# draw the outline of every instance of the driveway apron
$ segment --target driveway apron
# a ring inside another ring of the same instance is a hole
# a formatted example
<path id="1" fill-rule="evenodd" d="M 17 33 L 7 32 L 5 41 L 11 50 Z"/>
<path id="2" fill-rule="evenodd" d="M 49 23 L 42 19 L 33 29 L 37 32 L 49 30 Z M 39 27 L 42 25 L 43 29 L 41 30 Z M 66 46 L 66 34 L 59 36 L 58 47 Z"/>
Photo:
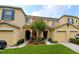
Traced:
<path id="1" fill-rule="evenodd" d="M 69 42 L 59 42 L 59 43 L 64 45 L 65 46 L 66 46 L 76 52 L 79 52 L 79 45 L 74 44 Z"/>

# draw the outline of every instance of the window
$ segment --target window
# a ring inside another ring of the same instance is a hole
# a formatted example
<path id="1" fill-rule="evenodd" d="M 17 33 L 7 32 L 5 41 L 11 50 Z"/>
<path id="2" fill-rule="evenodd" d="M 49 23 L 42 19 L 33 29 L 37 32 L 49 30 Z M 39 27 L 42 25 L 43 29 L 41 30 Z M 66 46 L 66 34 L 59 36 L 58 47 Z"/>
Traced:
<path id="1" fill-rule="evenodd" d="M 32 23 L 32 18 L 26 18 L 26 23 Z"/>
<path id="2" fill-rule="evenodd" d="M 29 23 L 29 21 L 27 17 L 26 19 L 26 23 Z"/>
<path id="3" fill-rule="evenodd" d="M 11 10 L 7 9 L 3 9 L 2 15 L 2 19 L 5 20 L 14 20 L 14 10 L 12 8 Z"/>
<path id="4" fill-rule="evenodd" d="M 73 24 L 74 22 L 75 21 L 71 18 L 68 18 L 68 23 Z"/>
<path id="5" fill-rule="evenodd" d="M 52 21 L 52 26 L 54 29 L 55 25 L 55 21 Z"/>

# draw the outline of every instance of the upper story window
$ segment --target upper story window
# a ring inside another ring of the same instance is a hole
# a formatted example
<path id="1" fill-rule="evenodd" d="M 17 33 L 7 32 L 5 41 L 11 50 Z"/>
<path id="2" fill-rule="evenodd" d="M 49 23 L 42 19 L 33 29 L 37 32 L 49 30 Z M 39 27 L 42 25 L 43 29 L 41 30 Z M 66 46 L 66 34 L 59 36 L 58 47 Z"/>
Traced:
<path id="1" fill-rule="evenodd" d="M 32 18 L 26 18 L 26 23 L 30 24 L 31 22 L 32 24 Z"/>
<path id="2" fill-rule="evenodd" d="M 52 26 L 54 29 L 55 25 L 55 21 L 52 21 Z"/>
<path id="3" fill-rule="evenodd" d="M 9 10 L 11 9 L 3 9 L 2 15 L 2 19 L 5 20 L 14 20 L 14 10 L 13 9 Z"/>
<path id="4" fill-rule="evenodd" d="M 68 18 L 68 23 L 73 24 L 74 22 L 73 18 Z"/>

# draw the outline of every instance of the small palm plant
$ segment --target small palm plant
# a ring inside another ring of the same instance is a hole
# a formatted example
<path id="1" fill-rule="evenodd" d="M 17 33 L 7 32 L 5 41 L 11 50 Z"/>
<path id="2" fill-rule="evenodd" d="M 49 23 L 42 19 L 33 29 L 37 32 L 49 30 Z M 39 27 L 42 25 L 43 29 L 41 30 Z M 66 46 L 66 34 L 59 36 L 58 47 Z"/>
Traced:
<path id="1" fill-rule="evenodd" d="M 37 21 L 32 22 L 32 24 L 30 26 L 33 31 L 37 31 L 38 33 L 36 40 L 36 42 L 39 40 L 37 39 L 41 37 L 41 33 L 45 30 L 46 26 L 46 23 L 41 19 L 40 19 Z"/>

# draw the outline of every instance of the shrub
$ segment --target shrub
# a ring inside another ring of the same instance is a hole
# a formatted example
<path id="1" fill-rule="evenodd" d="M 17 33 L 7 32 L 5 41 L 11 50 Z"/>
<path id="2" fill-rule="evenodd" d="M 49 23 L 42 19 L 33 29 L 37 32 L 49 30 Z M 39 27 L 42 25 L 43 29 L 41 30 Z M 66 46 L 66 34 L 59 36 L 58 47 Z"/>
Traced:
<path id="1" fill-rule="evenodd" d="M 19 39 L 16 45 L 20 45 L 24 43 L 24 39 L 21 39 L 20 41 Z"/>
<path id="2" fill-rule="evenodd" d="M 79 40 L 74 38 L 70 38 L 70 42 L 74 43 L 79 45 Z"/>
<path id="3" fill-rule="evenodd" d="M 38 42 L 41 44 L 45 44 L 45 38 L 41 37 L 39 39 L 38 37 Z"/>
<path id="4" fill-rule="evenodd" d="M 41 37 L 39 39 L 38 37 L 38 42 L 41 42 L 45 40 L 45 38 Z"/>
<path id="5" fill-rule="evenodd" d="M 56 41 L 54 41 L 50 38 L 47 40 L 52 43 L 59 43 Z"/>
<path id="6" fill-rule="evenodd" d="M 44 44 L 45 43 L 45 39 L 42 37 L 36 39 L 36 38 L 31 37 L 31 41 L 30 39 L 29 43 L 38 44 Z M 37 41 L 36 42 L 36 40 L 37 40 Z"/>
<path id="7" fill-rule="evenodd" d="M 47 40 L 52 43 L 53 43 L 52 39 L 50 38 Z"/>

